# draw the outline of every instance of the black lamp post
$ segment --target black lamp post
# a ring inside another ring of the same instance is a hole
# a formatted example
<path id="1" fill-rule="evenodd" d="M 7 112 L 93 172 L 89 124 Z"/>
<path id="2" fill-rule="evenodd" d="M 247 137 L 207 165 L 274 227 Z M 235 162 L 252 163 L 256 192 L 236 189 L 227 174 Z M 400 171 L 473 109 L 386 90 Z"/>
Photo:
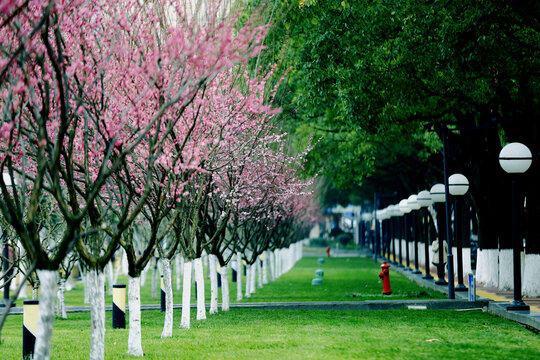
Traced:
<path id="1" fill-rule="evenodd" d="M 433 279 L 430 273 L 429 248 L 430 243 L 429 230 L 429 214 L 426 208 L 431 205 L 433 201 L 430 192 L 426 190 L 418 192 L 417 201 L 420 207 L 425 209 L 423 211 L 421 210 L 420 214 L 423 214 L 423 220 L 422 222 L 424 226 L 423 233 L 425 246 L 424 250 L 425 268 L 426 273 L 422 278 L 429 280 Z"/>
<path id="2" fill-rule="evenodd" d="M 519 235 L 519 231 L 518 222 L 520 209 L 518 191 L 518 184 L 519 174 L 525 173 L 529 168 L 532 162 L 532 155 L 528 147 L 520 143 L 510 143 L 503 148 L 499 155 L 499 162 L 504 171 L 513 175 L 512 182 L 512 231 L 513 253 L 513 267 L 514 289 L 514 299 L 511 306 L 508 307 L 507 310 L 529 310 L 529 307 L 522 301 L 521 286 L 521 254 L 523 243 L 522 239 Z"/>
<path id="3" fill-rule="evenodd" d="M 457 255 L 457 269 L 458 283 L 454 291 L 466 291 L 467 289 L 463 282 L 463 262 L 462 249 L 461 228 L 462 226 L 461 221 L 460 208 L 461 204 L 460 199 L 468 191 L 469 185 L 468 179 L 462 174 L 452 174 L 448 180 L 450 193 L 454 198 L 454 232 L 456 241 Z"/>

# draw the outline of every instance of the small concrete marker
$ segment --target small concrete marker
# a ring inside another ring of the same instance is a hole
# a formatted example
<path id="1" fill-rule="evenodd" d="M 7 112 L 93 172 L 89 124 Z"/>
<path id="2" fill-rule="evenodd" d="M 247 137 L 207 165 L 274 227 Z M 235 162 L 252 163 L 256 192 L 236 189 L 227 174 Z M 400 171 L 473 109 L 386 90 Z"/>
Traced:
<path id="1" fill-rule="evenodd" d="M 325 261 L 325 259 L 323 258 L 319 258 L 318 261 L 319 264 L 323 264 Z"/>
<path id="2" fill-rule="evenodd" d="M 410 310 L 426 310 L 427 308 L 427 306 L 425 305 L 409 305 L 408 308 Z"/>
<path id="3" fill-rule="evenodd" d="M 318 277 L 324 277 L 324 270 L 320 269 L 318 269 L 315 271 L 315 275 Z"/>
<path id="4" fill-rule="evenodd" d="M 323 281 L 323 279 L 319 278 L 314 278 L 316 279 L 312 279 L 312 285 L 322 285 Z"/>

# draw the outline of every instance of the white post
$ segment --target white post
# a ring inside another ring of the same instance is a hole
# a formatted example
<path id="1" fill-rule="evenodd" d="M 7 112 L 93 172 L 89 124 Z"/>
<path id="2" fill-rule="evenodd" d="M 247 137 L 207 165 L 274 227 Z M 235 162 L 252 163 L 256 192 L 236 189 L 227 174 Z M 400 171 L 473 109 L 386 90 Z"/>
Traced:
<path id="1" fill-rule="evenodd" d="M 128 296 L 129 318 L 128 348 L 127 353 L 128 355 L 139 356 L 143 356 L 141 337 L 141 320 L 140 297 L 140 277 L 134 277 L 128 276 Z"/>
<path id="2" fill-rule="evenodd" d="M 203 266 L 201 258 L 194 259 L 195 274 L 195 278 L 197 286 L 197 320 L 206 320 L 205 297 L 205 288 L 204 279 Z"/>
<path id="3" fill-rule="evenodd" d="M 37 270 L 37 274 L 39 279 L 40 284 L 39 315 L 37 327 L 37 336 L 34 351 L 34 359 L 46 360 L 50 359 L 50 345 L 52 334 L 54 319 L 54 303 L 56 291 L 57 275 L 57 270 Z"/>
<path id="4" fill-rule="evenodd" d="M 184 261 L 183 277 L 183 281 L 182 308 L 180 328 L 190 329 L 190 311 L 191 289 L 192 261 Z"/>

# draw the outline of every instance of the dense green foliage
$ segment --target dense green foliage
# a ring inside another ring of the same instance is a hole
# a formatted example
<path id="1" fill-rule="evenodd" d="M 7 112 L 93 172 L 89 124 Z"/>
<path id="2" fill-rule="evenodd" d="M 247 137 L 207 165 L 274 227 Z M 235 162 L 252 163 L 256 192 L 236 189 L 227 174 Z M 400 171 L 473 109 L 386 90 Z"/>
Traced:
<path id="1" fill-rule="evenodd" d="M 519 141 L 528 145 L 536 157 L 540 152 L 540 24 L 540 3 L 532 1 L 430 1 L 426 0 L 400 1 L 285 0 L 270 3 L 266 14 L 272 14 L 273 25 L 267 40 L 267 60 L 279 61 L 281 70 L 292 68 L 282 89 L 283 124 L 296 134 L 300 143 L 313 133 L 316 138 L 323 137 L 311 155 L 310 171 L 322 173 L 328 180 L 326 187 L 327 202 L 338 201 L 343 203 L 371 199 L 373 192 L 396 192 L 404 197 L 442 181 L 441 137 L 443 128 L 451 129 L 448 134 L 449 173 L 462 172 L 471 181 L 471 198 L 480 219 L 480 243 L 499 237 L 487 225 L 500 220 L 488 203 L 498 194 L 507 192 L 508 182 L 497 161 L 499 151 L 506 142 Z M 528 173 L 527 203 L 528 225 L 540 214 L 540 192 L 536 185 L 540 177 L 540 165 L 536 160 Z M 529 225 L 528 238 L 538 238 L 538 230 Z M 339 189 L 358 194 L 354 197 L 340 195 Z"/>

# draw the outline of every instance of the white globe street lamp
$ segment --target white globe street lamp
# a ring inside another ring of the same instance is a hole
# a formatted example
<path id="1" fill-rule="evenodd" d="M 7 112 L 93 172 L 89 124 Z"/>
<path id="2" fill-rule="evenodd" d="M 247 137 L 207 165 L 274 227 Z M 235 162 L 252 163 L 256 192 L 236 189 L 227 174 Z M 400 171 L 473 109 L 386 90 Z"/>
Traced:
<path id="1" fill-rule="evenodd" d="M 513 267 L 514 289 L 514 299 L 512 305 L 507 308 L 507 310 L 529 310 L 529 307 L 522 301 L 521 286 L 521 262 L 522 240 L 518 238 L 518 228 L 519 218 L 518 220 L 520 206 L 518 202 L 518 175 L 526 172 L 532 164 L 532 154 L 528 147 L 523 144 L 514 142 L 507 145 L 502 149 L 499 155 L 499 162 L 504 171 L 511 174 L 515 174 L 512 180 L 512 230 L 513 252 Z"/>

